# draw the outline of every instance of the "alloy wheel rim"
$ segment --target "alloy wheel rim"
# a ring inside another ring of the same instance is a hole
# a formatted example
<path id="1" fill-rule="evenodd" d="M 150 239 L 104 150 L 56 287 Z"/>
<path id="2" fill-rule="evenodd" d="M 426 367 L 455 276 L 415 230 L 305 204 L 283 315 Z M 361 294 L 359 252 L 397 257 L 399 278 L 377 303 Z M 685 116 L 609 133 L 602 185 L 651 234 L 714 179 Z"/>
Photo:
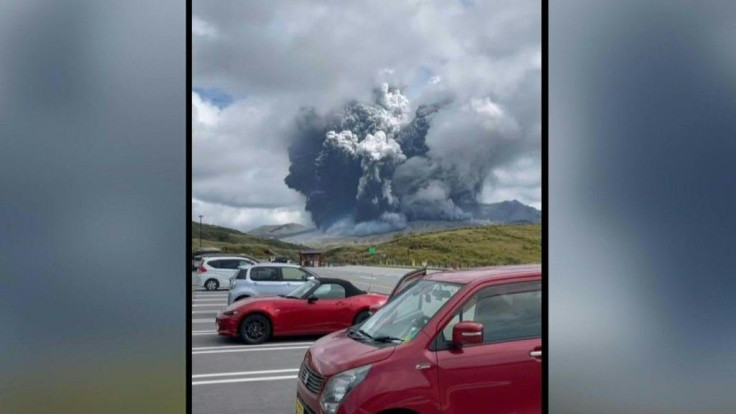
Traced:
<path id="1" fill-rule="evenodd" d="M 262 338 L 265 332 L 265 327 L 263 323 L 259 321 L 251 321 L 246 328 L 246 333 L 249 338 L 255 340 Z"/>

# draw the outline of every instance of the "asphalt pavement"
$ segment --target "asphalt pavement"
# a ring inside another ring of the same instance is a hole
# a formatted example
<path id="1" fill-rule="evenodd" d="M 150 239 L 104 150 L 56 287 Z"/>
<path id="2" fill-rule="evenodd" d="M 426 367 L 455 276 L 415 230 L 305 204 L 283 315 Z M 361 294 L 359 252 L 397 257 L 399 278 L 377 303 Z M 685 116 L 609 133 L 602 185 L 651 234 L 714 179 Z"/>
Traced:
<path id="1" fill-rule="evenodd" d="M 248 414 L 293 413 L 297 373 L 305 352 L 318 337 L 303 337 L 272 340 L 262 345 L 246 346 L 236 340 L 216 335 L 215 314 L 227 305 L 227 290 L 212 292 L 195 289 L 192 313 L 192 412 L 196 414 Z M 349 280 L 361 289 L 382 293 L 390 293 L 400 277 L 412 269 L 357 266 L 310 268 L 322 277 L 335 277 Z"/>

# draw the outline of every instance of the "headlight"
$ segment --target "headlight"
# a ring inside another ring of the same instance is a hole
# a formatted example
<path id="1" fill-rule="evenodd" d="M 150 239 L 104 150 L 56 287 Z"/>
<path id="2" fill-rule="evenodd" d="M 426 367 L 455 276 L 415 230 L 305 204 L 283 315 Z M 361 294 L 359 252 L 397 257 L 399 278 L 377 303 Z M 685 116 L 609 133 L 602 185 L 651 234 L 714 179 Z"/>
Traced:
<path id="1" fill-rule="evenodd" d="M 340 404 L 347 394 L 361 382 L 369 372 L 371 365 L 366 365 L 350 370 L 346 371 L 336 375 L 329 379 L 320 398 L 320 405 L 323 412 L 329 414 L 333 414 L 337 412 Z"/>

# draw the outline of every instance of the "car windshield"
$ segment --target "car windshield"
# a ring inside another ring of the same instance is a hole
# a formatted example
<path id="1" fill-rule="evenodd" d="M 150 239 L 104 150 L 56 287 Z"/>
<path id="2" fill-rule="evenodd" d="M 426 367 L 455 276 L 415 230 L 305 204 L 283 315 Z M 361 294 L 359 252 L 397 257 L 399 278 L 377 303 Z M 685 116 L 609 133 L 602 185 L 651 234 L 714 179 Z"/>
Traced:
<path id="1" fill-rule="evenodd" d="M 430 280 L 421 280 L 401 293 L 393 300 L 380 309 L 361 326 L 358 332 L 363 335 L 377 341 L 398 343 L 411 341 L 438 311 L 447 302 L 461 289 L 462 285 L 452 283 L 438 282 Z"/>
<path id="2" fill-rule="evenodd" d="M 316 280 L 309 280 L 298 287 L 289 293 L 287 297 L 303 298 L 307 292 L 311 290 L 314 287 L 320 283 Z"/>

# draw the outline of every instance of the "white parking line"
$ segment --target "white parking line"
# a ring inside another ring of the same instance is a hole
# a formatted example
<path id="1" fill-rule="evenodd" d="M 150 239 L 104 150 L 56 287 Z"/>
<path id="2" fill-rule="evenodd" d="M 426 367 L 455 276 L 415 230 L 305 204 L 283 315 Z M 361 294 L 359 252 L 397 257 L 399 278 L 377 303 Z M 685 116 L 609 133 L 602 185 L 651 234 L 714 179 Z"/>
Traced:
<path id="1" fill-rule="evenodd" d="M 192 352 L 192 355 L 210 354 L 221 353 L 246 352 L 268 351 L 287 350 L 307 349 L 310 346 L 298 346 L 294 347 L 282 347 L 260 348 L 255 349 L 248 346 L 249 349 L 226 349 L 220 350 L 200 351 L 196 351 Z"/>
<path id="2" fill-rule="evenodd" d="M 212 332 L 193 333 L 192 332 L 192 336 L 196 336 L 213 335 L 217 335 L 219 334 L 215 331 L 210 331 Z"/>
<path id="3" fill-rule="evenodd" d="M 215 323 L 215 320 L 213 319 L 192 319 L 192 323 Z"/>
<path id="4" fill-rule="evenodd" d="M 226 305 L 226 303 L 222 304 L 195 304 L 191 306 L 193 307 L 221 307 L 224 305 Z"/>
<path id="5" fill-rule="evenodd" d="M 208 347 L 193 347 L 191 351 L 202 351 L 216 349 L 244 349 L 248 348 L 252 349 L 263 348 L 282 347 L 287 346 L 293 346 L 310 345 L 315 342 L 291 342 L 289 343 L 266 344 L 260 345 L 228 345 Z"/>
<path id="6" fill-rule="evenodd" d="M 209 298 L 205 299 L 195 298 L 194 301 L 204 301 L 202 302 L 209 301 L 218 301 L 222 302 L 222 301 L 226 302 L 226 297 L 222 297 L 224 298 Z"/>
<path id="7" fill-rule="evenodd" d="M 261 381 L 265 381 L 284 380 L 288 379 L 292 380 L 297 378 L 297 375 L 290 375 L 288 376 L 260 377 L 252 378 L 242 378 L 221 380 L 199 381 L 194 381 L 190 384 L 195 385 L 218 384 L 227 383 L 253 382 Z"/>
<path id="8" fill-rule="evenodd" d="M 209 314 L 216 313 L 219 311 L 215 310 L 211 310 L 209 311 L 192 311 L 192 314 Z"/>
<path id="9" fill-rule="evenodd" d="M 197 378 L 222 377 L 227 376 L 255 375 L 262 374 L 270 374 L 290 372 L 297 372 L 300 370 L 297 368 L 293 369 L 286 369 L 268 370 L 252 371 L 234 372 L 224 373 L 202 374 L 192 375 L 192 379 Z"/>

